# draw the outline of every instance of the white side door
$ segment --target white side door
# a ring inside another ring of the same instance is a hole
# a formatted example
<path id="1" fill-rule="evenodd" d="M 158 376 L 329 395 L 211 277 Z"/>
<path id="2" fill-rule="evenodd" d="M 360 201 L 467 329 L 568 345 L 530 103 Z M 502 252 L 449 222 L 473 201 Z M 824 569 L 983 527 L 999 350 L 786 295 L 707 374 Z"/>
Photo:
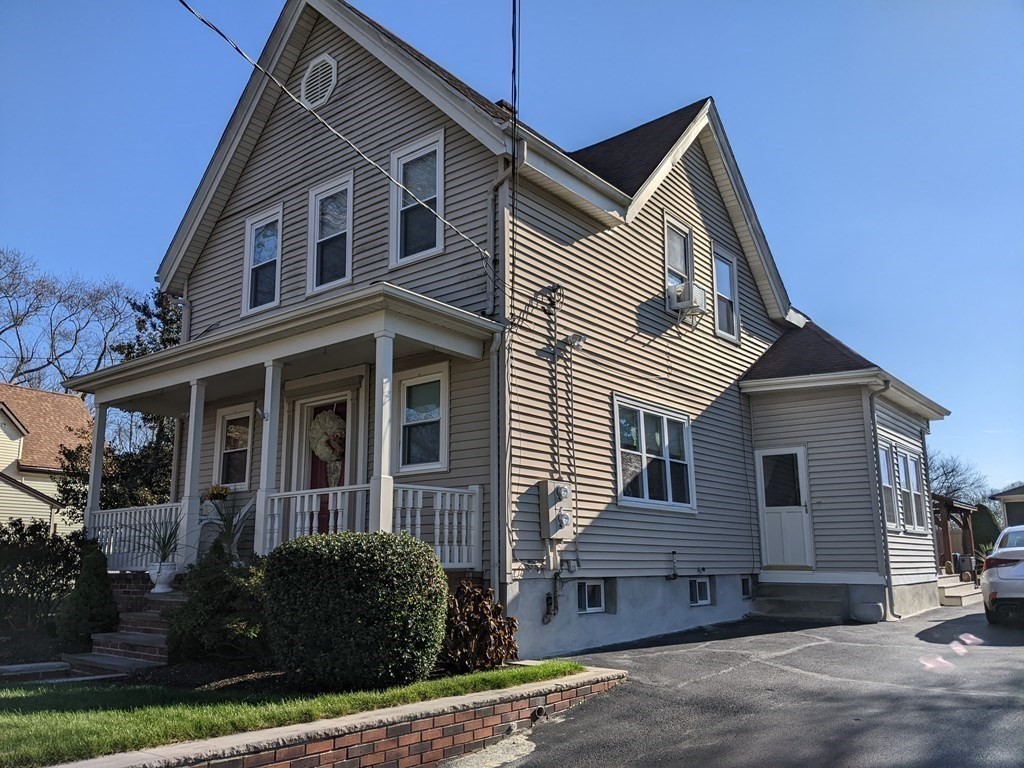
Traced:
<path id="1" fill-rule="evenodd" d="M 806 450 L 802 447 L 756 450 L 755 457 L 759 510 L 761 522 L 763 564 L 767 567 L 779 567 L 804 568 L 813 567 L 813 544 L 809 506 L 806 461 Z"/>

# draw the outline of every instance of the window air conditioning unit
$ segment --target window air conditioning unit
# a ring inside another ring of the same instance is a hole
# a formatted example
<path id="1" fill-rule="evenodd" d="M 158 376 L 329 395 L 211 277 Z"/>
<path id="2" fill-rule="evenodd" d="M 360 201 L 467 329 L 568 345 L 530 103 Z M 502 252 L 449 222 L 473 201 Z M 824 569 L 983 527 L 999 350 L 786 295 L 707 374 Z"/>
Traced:
<path id="1" fill-rule="evenodd" d="M 678 285 L 670 286 L 667 291 L 668 305 L 670 310 L 679 312 L 687 316 L 702 315 L 707 312 L 707 298 L 705 290 L 691 281 L 687 281 Z"/>

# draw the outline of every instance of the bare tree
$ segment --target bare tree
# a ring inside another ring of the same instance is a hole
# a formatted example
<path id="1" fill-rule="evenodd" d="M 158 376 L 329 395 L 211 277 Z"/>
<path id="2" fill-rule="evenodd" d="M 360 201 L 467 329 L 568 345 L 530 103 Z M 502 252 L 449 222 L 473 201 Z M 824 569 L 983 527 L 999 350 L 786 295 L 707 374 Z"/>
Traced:
<path id="1" fill-rule="evenodd" d="M 929 474 L 932 493 L 952 498 L 965 503 L 977 504 L 986 500 L 989 494 L 988 478 L 971 462 L 961 456 L 935 451 L 929 457 Z"/>
<path id="2" fill-rule="evenodd" d="M 9 383 L 60 391 L 64 379 L 96 370 L 115 361 L 112 346 L 132 329 L 134 318 L 131 302 L 137 294 L 122 283 L 112 280 L 92 281 L 76 276 L 59 277 L 40 272 L 34 261 L 13 248 L 0 250 L 0 373 Z"/>

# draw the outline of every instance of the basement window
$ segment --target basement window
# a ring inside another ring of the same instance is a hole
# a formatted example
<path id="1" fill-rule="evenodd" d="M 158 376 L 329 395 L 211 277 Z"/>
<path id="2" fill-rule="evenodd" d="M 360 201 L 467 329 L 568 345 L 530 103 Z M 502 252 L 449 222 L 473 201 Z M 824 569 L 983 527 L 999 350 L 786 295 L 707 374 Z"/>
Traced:
<path id="1" fill-rule="evenodd" d="M 744 599 L 752 599 L 752 580 L 751 576 L 741 576 L 741 597 Z"/>
<path id="2" fill-rule="evenodd" d="M 712 604 L 711 577 L 698 577 L 689 579 L 690 606 L 703 606 Z"/>
<path id="3" fill-rule="evenodd" d="M 589 613 L 601 613 L 605 612 L 605 601 L 604 584 L 603 580 L 577 581 L 578 613 L 582 614 Z"/>

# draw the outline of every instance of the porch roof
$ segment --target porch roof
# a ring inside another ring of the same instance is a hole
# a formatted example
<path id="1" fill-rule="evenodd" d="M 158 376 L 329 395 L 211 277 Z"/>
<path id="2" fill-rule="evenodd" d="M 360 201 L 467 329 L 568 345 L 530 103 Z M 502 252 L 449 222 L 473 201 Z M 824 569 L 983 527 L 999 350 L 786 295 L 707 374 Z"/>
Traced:
<path id="1" fill-rule="evenodd" d="M 275 360 L 285 360 L 335 345 L 368 338 L 381 331 L 394 333 L 396 340 L 409 340 L 417 350 L 433 350 L 464 359 L 482 359 L 486 342 L 503 327 L 497 322 L 385 282 L 355 290 L 341 297 L 334 296 L 304 303 L 296 309 L 278 314 L 255 316 L 222 332 L 65 381 L 63 385 L 69 389 L 94 394 L 97 403 L 117 404 L 142 394 L 171 389 L 194 380 L 228 374 Z"/>

